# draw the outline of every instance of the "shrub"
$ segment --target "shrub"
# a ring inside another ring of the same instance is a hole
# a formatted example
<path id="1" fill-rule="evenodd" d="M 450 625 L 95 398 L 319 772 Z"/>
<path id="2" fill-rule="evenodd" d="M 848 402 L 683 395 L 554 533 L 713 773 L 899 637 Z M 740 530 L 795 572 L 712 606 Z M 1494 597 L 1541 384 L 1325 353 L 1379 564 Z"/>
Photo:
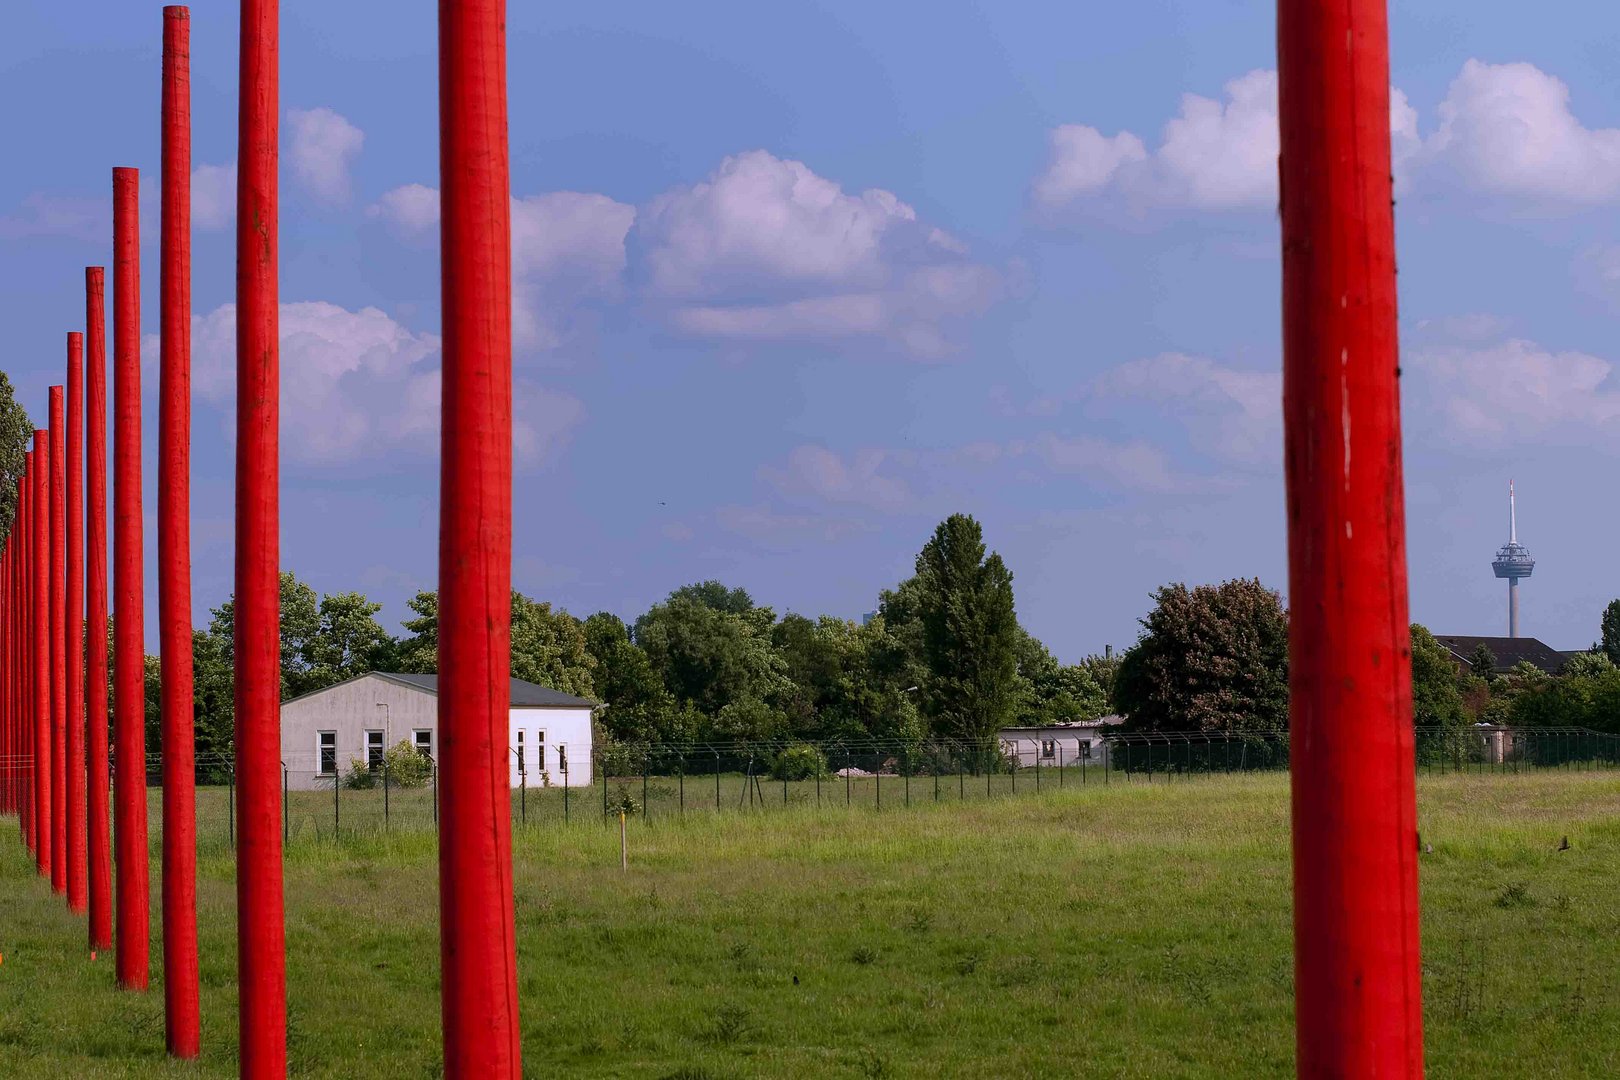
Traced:
<path id="1" fill-rule="evenodd" d="M 384 757 L 389 785 L 404 788 L 413 788 L 425 785 L 431 776 L 432 762 L 414 747 L 409 740 L 402 740 L 386 752 Z"/>
<path id="2" fill-rule="evenodd" d="M 377 786 L 378 778 L 372 771 L 366 761 L 359 758 L 351 758 L 349 768 L 343 780 L 343 785 L 352 790 L 364 790 L 371 789 Z"/>
<path id="3" fill-rule="evenodd" d="M 774 780 L 797 781 L 825 778 L 830 775 L 827 757 L 820 748 L 809 744 L 802 744 L 788 747 L 776 755 L 771 766 L 771 775 Z"/>

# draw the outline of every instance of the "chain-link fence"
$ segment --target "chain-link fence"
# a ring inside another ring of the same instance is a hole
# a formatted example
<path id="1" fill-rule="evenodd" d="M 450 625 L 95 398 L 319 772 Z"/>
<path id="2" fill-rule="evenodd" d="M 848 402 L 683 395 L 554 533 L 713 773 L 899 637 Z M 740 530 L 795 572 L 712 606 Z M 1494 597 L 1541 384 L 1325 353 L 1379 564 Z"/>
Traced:
<path id="1" fill-rule="evenodd" d="M 690 816 L 794 809 L 813 811 L 902 809 L 915 804 L 981 800 L 1059 790 L 1072 786 L 1182 782 L 1206 775 L 1288 770 L 1290 745 L 1288 732 L 1211 733 L 1197 732 L 1112 733 L 1076 738 L 1070 728 L 1003 738 L 987 748 L 948 741 L 853 740 L 610 745 L 587 755 L 564 747 L 553 770 L 528 765 L 514 747 L 511 762 L 511 814 L 515 829 L 613 821 L 621 812 L 649 824 Z M 332 756 L 282 762 L 282 828 L 287 843 L 391 832 L 433 832 L 439 819 L 438 767 L 427 754 L 376 754 L 340 765 Z M 1520 729 L 1480 725 L 1463 728 L 1418 728 L 1415 758 L 1419 774 L 1514 774 L 1620 766 L 1620 735 L 1577 728 Z M 198 840 L 202 850 L 229 850 L 234 844 L 237 815 L 234 764 L 229 757 L 202 755 L 196 761 Z M 145 763 L 157 846 L 162 760 L 152 755 Z M 0 759 L 0 771 L 24 799 L 30 758 Z"/>

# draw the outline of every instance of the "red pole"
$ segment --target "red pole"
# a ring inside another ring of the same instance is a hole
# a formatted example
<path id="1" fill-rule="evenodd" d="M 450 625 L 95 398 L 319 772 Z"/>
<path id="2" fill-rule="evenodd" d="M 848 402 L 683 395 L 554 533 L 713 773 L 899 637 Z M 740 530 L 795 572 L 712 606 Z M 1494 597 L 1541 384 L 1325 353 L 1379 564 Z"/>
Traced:
<path id="1" fill-rule="evenodd" d="M 52 847 L 54 854 L 51 877 L 53 891 L 65 897 L 67 890 L 67 791 L 65 633 L 65 435 L 64 388 L 60 385 L 48 387 L 48 416 L 50 444 L 49 507 L 50 554 L 48 562 L 49 584 L 48 588 L 52 767 Z"/>
<path id="2" fill-rule="evenodd" d="M 1399 410 L 1395 259 L 1390 156 L 1388 38 L 1384 0 L 1329 4 L 1313 0 L 1279 3 L 1279 43 L 1286 460 L 1289 519 L 1297 1066 L 1299 1076 L 1420 1077 L 1423 1071 L 1412 712 Z"/>
<path id="3" fill-rule="evenodd" d="M 441 733 L 441 1002 L 447 1078 L 516 1078 L 521 1074 L 508 773 L 505 752 L 510 701 L 511 425 L 511 347 L 509 181 L 504 0 L 440 0 L 440 157 L 443 212 L 441 269 L 443 345 L 440 548 L 439 729 Z"/>
<path id="4" fill-rule="evenodd" d="M 84 576 L 83 427 L 83 334 L 68 333 L 66 416 L 66 548 L 65 619 L 62 643 L 66 659 L 66 710 L 67 880 L 70 911 L 84 914 L 88 903 L 87 879 L 86 766 L 84 736 L 84 650 L 83 646 Z"/>
<path id="5" fill-rule="evenodd" d="M 30 509 L 33 540 L 31 558 L 32 595 L 31 608 L 32 681 L 35 759 L 35 779 L 36 867 L 41 876 L 51 878 L 54 854 L 52 734 L 50 713 L 49 580 L 50 543 L 49 534 L 49 492 L 50 454 L 48 430 L 36 428 Z"/>
<path id="6" fill-rule="evenodd" d="M 87 372 L 86 385 L 86 486 L 88 518 L 86 540 L 87 591 L 86 600 L 86 639 L 87 821 L 89 916 L 89 946 L 92 951 L 106 950 L 112 946 L 112 911 L 108 723 L 108 633 L 106 401 L 106 368 L 104 315 L 104 268 L 85 268 Z"/>
<path id="7" fill-rule="evenodd" d="M 278 440 L 279 408 L 278 216 L 279 0 L 242 0 L 237 231 L 237 421 L 235 591 L 235 750 L 239 808 L 238 883 L 241 1076 L 284 1078 L 286 1071 L 286 992 L 280 801 L 280 724 Z"/>
<path id="8" fill-rule="evenodd" d="M 29 853 L 37 856 L 35 789 L 33 774 L 35 766 L 31 687 L 32 664 L 31 659 L 31 586 L 32 574 L 29 553 L 32 531 L 29 509 L 34 464 L 32 450 L 25 450 L 25 467 L 18 483 L 18 507 L 14 533 L 17 543 L 17 641 L 14 649 L 18 673 L 17 695 L 19 743 L 27 757 L 23 775 L 24 785 L 21 797 L 23 807 L 25 836 Z"/>
<path id="9" fill-rule="evenodd" d="M 169 1053 L 184 1060 L 197 1057 L 200 1051 L 199 979 L 196 910 L 196 846 L 190 550 L 190 151 L 189 8 L 170 5 L 163 12 L 162 189 L 159 500 L 158 522 L 163 790 L 163 932 L 166 1040 Z"/>
<path id="10" fill-rule="evenodd" d="M 118 982 L 126 989 L 145 989 L 148 979 L 149 949 L 148 843 L 144 730 L 144 639 L 141 479 L 140 342 L 138 169 L 114 169 L 114 568 L 114 712 L 117 879 L 116 905 Z"/>

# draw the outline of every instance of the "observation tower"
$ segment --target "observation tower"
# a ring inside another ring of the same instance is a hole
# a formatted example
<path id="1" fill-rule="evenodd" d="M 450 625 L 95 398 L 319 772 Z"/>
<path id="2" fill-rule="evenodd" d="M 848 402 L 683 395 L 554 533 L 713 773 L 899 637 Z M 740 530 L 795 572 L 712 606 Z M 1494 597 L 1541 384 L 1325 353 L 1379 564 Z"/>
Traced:
<path id="1" fill-rule="evenodd" d="M 1510 479 L 1509 492 L 1509 542 L 1498 551 L 1492 565 L 1495 576 L 1508 580 L 1508 636 L 1514 638 L 1519 637 L 1519 613 L 1518 586 L 1520 579 L 1527 578 L 1532 574 L 1535 562 L 1527 548 L 1517 542 L 1514 486 Z"/>

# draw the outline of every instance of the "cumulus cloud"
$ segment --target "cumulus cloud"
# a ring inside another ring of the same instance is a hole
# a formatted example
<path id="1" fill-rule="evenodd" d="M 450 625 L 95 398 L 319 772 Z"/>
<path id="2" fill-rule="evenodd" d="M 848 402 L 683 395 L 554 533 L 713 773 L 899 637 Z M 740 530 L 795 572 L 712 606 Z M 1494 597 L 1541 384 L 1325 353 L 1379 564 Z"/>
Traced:
<path id="1" fill-rule="evenodd" d="M 1127 362 L 1099 377 L 1089 390 L 1093 401 L 1112 409 L 1120 400 L 1134 400 L 1169 407 L 1174 419 L 1186 426 L 1194 446 L 1222 460 L 1243 464 L 1272 463 L 1281 457 L 1281 371 L 1242 371 L 1206 358 L 1172 352 Z"/>
<path id="2" fill-rule="evenodd" d="M 1165 124 L 1158 147 L 1149 151 L 1143 139 L 1128 131 L 1109 136 L 1082 123 L 1060 126 L 1049 133 L 1050 159 L 1046 168 L 1033 183 L 1033 195 L 1037 205 L 1053 211 L 1082 199 L 1113 195 L 1137 212 L 1153 208 L 1212 210 L 1272 209 L 1276 206 L 1279 144 L 1276 71 L 1255 69 L 1225 84 L 1221 101 L 1190 93 L 1183 95 L 1178 115 Z M 1398 177 L 1419 148 L 1418 117 L 1402 92 L 1391 88 L 1392 149 Z"/>
<path id="3" fill-rule="evenodd" d="M 1066 436 L 1046 432 L 1029 444 L 1019 444 L 1012 448 L 1014 453 L 1035 452 L 1053 471 L 1084 474 L 1101 486 L 1112 486 L 1130 490 L 1160 493 L 1174 491 L 1183 487 L 1164 449 L 1141 441 L 1120 442 L 1093 436 Z"/>
<path id="4" fill-rule="evenodd" d="M 350 199 L 350 170 L 364 143 L 364 133 L 331 108 L 320 107 L 309 110 L 290 110 L 287 115 L 290 131 L 289 154 L 294 176 L 305 189 L 321 202 L 339 206 Z"/>
<path id="5" fill-rule="evenodd" d="M 651 293 L 670 305 L 673 325 L 693 335 L 744 340 L 773 340 L 864 335 L 886 338 L 916 355 L 937 356 L 951 350 L 954 324 L 985 309 L 1000 291 L 999 274 L 966 258 L 964 244 L 944 231 L 920 222 L 914 209 L 890 192 L 873 188 L 854 195 L 800 163 L 757 150 L 726 158 L 705 181 L 660 195 L 644 211 L 637 226 L 645 241 Z"/>
<path id="6" fill-rule="evenodd" d="M 511 200 L 512 262 L 514 281 L 514 336 L 520 347 L 548 349 L 561 344 L 571 323 L 571 313 L 580 304 L 617 295 L 626 265 L 625 240 L 636 218 L 636 208 L 597 193 L 551 192 Z M 368 217 L 385 222 L 400 234 L 421 238 L 437 228 L 440 218 L 440 198 L 438 189 L 414 183 L 388 191 L 366 210 Z"/>
<path id="7" fill-rule="evenodd" d="M 234 222 L 238 175 L 237 163 L 233 162 L 223 165 L 202 165 L 193 170 L 191 179 L 192 221 L 194 227 L 206 230 L 226 229 Z"/>
<path id="8" fill-rule="evenodd" d="M 284 451 L 292 461 L 317 465 L 335 465 L 394 456 L 429 459 L 438 453 L 440 402 L 440 342 L 436 335 L 413 332 L 374 307 L 352 311 L 324 301 L 281 304 L 281 426 Z M 578 400 L 522 379 L 514 387 L 514 454 L 525 465 L 543 461 L 565 443 L 584 415 Z M 235 390 L 235 304 L 227 304 L 193 319 L 194 386 L 199 399 L 220 409 L 229 426 Z M 157 352 L 157 338 L 152 334 L 142 344 L 149 358 Z"/>
<path id="9" fill-rule="evenodd" d="M 1585 128 L 1572 112 L 1568 85 L 1528 63 L 1489 64 L 1470 58 L 1452 84 L 1438 110 L 1440 125 L 1425 147 L 1437 163 L 1450 167 L 1466 183 L 1488 193 L 1580 202 L 1608 201 L 1620 196 L 1620 130 Z"/>
<path id="10" fill-rule="evenodd" d="M 1449 435 L 1469 443 L 1502 447 L 1529 439 L 1573 440 L 1584 445 L 1607 445 L 1620 449 L 1612 437 L 1613 425 L 1620 416 L 1620 381 L 1614 378 L 1615 364 L 1598 357 L 1575 351 L 1556 352 L 1520 338 L 1485 346 L 1422 349 L 1413 354 L 1406 367 L 1417 377 L 1420 398 L 1414 411 L 1442 418 Z"/>

